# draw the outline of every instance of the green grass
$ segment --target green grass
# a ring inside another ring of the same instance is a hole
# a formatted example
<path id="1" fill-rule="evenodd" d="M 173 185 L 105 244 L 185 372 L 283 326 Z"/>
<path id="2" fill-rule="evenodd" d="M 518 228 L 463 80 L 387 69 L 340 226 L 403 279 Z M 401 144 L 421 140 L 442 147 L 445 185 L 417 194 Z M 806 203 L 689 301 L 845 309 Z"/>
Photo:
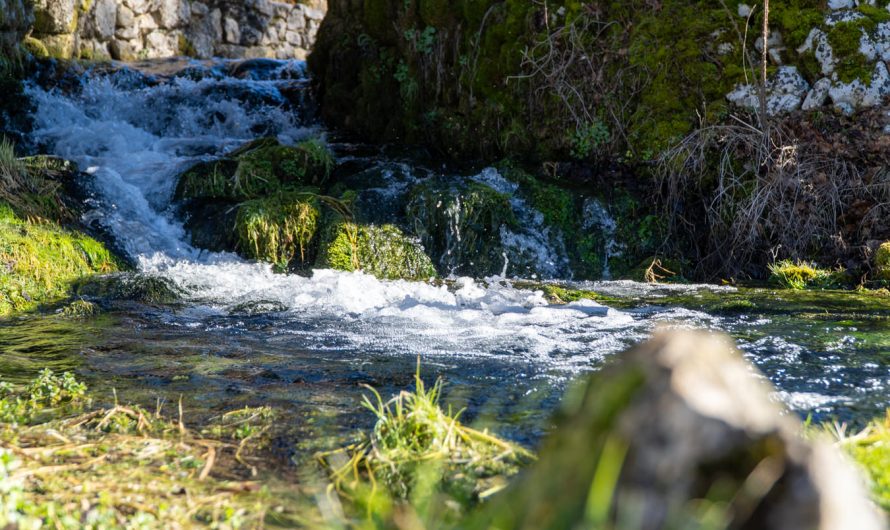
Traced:
<path id="1" fill-rule="evenodd" d="M 249 258 L 272 263 L 280 270 L 285 270 L 294 258 L 299 256 L 299 263 L 305 263 L 308 258 L 307 253 L 309 246 L 317 231 L 320 212 L 317 197 L 314 193 L 298 192 L 281 192 L 269 197 L 245 202 L 239 208 L 236 220 L 236 232 L 241 252 Z"/>
<path id="2" fill-rule="evenodd" d="M 41 304 L 59 301 L 69 296 L 72 284 L 76 281 L 94 274 L 113 272 L 120 268 L 118 261 L 104 245 L 86 235 L 63 228 L 52 222 L 26 221 L 17 216 L 9 206 L 0 202 L 0 316 L 35 309 Z"/>
<path id="3" fill-rule="evenodd" d="M 853 434 L 848 434 L 846 424 L 823 424 L 820 429 L 827 432 L 836 440 L 837 445 L 855 461 L 863 471 L 868 481 L 873 500 L 884 510 L 890 512 L 890 409 L 885 417 L 873 420 L 860 432 Z M 811 427 L 809 432 L 814 431 Z"/>
<path id="4" fill-rule="evenodd" d="M 461 413 L 442 409 L 439 403 L 443 386 L 441 378 L 429 389 L 420 377 L 418 365 L 414 391 L 404 391 L 385 401 L 377 391 L 367 386 L 373 397 L 365 396 L 364 406 L 376 416 L 376 423 L 368 439 L 342 450 L 318 455 L 319 460 L 329 470 L 333 486 L 340 495 L 372 520 L 388 519 L 400 511 L 408 510 L 415 516 L 425 520 L 434 514 L 440 524 L 458 519 L 480 500 L 487 498 L 506 486 L 508 478 L 534 460 L 534 456 L 522 447 L 505 441 L 491 434 L 467 427 L 459 421 Z"/>
<path id="5" fill-rule="evenodd" d="M 769 265 L 770 282 L 785 288 L 799 290 L 814 288 L 819 289 L 827 289 L 840 288 L 848 283 L 843 270 L 832 270 L 822 269 L 810 263 L 790 260 L 783 260 Z"/>

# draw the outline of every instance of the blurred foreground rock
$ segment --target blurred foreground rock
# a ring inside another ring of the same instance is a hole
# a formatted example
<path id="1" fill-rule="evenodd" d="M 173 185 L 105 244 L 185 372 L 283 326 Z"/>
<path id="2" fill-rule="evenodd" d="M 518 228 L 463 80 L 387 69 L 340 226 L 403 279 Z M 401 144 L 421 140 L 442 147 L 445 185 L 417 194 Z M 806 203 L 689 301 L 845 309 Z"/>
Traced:
<path id="1" fill-rule="evenodd" d="M 509 529 L 628 528 L 638 529 L 691 528 L 866 530 L 885 528 L 883 519 L 869 499 L 857 472 L 829 442 L 808 442 L 800 435 L 801 423 L 770 398 L 770 389 L 726 338 L 705 333 L 664 333 L 629 351 L 568 398 L 554 435 L 544 444 L 539 461 L 486 511 L 478 527 Z"/>

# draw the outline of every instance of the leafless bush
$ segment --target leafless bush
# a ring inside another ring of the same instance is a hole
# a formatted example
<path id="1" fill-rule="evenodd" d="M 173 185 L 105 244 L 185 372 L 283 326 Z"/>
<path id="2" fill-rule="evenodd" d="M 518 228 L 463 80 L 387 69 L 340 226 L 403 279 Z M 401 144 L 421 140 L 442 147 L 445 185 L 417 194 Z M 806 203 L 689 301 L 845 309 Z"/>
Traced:
<path id="1" fill-rule="evenodd" d="M 661 157 L 658 168 L 666 198 L 664 203 L 672 237 L 691 240 L 696 251 L 698 275 L 706 277 L 754 274 L 766 263 L 778 259 L 807 259 L 816 256 L 839 261 L 849 254 L 851 245 L 861 245 L 866 235 L 861 232 L 868 217 L 880 215 L 890 207 L 890 175 L 872 174 L 852 155 L 835 152 L 812 137 L 802 137 L 789 121 L 772 123 L 767 132 L 737 118 L 733 124 L 707 127 L 695 131 Z"/>

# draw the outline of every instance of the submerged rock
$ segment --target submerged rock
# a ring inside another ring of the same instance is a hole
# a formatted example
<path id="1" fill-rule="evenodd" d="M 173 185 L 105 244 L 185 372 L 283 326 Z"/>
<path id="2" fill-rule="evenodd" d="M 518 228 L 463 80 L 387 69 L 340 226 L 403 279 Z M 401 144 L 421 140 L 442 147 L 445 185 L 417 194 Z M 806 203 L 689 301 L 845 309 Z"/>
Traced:
<path id="1" fill-rule="evenodd" d="M 486 509 L 477 527 L 553 529 L 587 527 L 609 527 L 617 521 L 635 520 L 634 528 L 655 529 L 704 521 L 706 512 L 722 521 L 720 527 L 764 530 L 793 528 L 878 530 L 885 524 L 866 496 L 861 479 L 835 448 L 821 441 L 808 442 L 801 435 L 799 422 L 787 415 L 770 396 L 770 389 L 725 338 L 703 333 L 662 334 L 624 354 L 616 363 L 593 376 L 582 393 L 568 399 L 554 435 L 544 443 L 538 463 Z"/>
<path id="2" fill-rule="evenodd" d="M 119 301 L 129 301 L 147 304 L 173 304 L 183 299 L 183 291 L 169 279 L 148 274 L 120 273 L 93 277 L 80 281 L 74 288 L 74 293 L 78 296 L 100 299 Z"/>

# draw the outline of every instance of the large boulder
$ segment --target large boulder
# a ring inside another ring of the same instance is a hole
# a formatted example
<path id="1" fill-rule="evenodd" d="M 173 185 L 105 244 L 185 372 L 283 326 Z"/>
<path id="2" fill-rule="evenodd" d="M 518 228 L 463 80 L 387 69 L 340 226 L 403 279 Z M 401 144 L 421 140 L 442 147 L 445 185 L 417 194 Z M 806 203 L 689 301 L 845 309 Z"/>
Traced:
<path id="1" fill-rule="evenodd" d="M 222 199 L 239 201 L 260 198 L 288 185 L 302 186 L 306 185 L 317 186 L 326 182 L 330 175 L 334 164 L 333 158 L 326 146 L 317 140 L 306 140 L 294 146 L 286 146 L 271 138 L 263 138 L 247 144 L 223 159 L 198 163 L 183 174 L 178 183 L 176 194 L 178 199 Z"/>
<path id="2" fill-rule="evenodd" d="M 568 399 L 554 435 L 544 443 L 538 463 L 486 509 L 474 527 L 523 529 L 614 528 L 619 521 L 640 529 L 712 527 L 703 523 L 719 521 L 718 527 L 758 530 L 811 529 L 881 529 L 885 523 L 867 497 L 859 476 L 834 447 L 822 441 L 809 442 L 801 435 L 801 424 L 771 399 L 771 389 L 725 338 L 706 333 L 661 333 L 650 341 L 627 352 L 613 364 L 592 377 L 584 389 Z"/>
<path id="3" fill-rule="evenodd" d="M 358 224 L 344 221 L 335 224 L 328 229 L 328 234 L 322 244 L 318 262 L 318 267 L 349 271 L 362 271 L 382 279 L 399 279 L 424 281 L 437 276 L 436 269 L 417 238 L 408 237 L 400 228 L 393 225 Z"/>

